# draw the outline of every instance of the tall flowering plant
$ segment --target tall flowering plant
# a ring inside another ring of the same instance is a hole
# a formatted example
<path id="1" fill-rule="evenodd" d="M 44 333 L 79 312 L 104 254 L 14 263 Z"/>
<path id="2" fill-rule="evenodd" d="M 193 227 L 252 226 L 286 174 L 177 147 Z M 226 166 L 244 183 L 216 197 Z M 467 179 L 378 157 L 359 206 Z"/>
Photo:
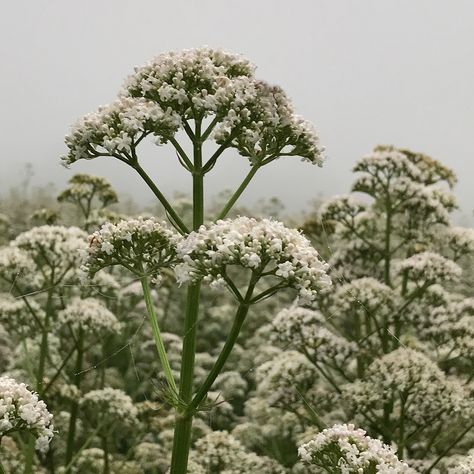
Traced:
<path id="1" fill-rule="evenodd" d="M 136 70 L 127 80 L 117 100 L 84 117 L 75 124 L 65 140 L 69 150 L 63 161 L 67 166 L 81 159 L 114 158 L 129 166 L 139 174 L 163 206 L 172 227 L 151 220 L 130 220 L 106 225 L 90 236 L 89 248 L 85 250 L 84 272 L 89 275 L 106 266 L 121 265 L 140 279 L 158 355 L 166 377 L 168 398 L 175 410 L 175 422 L 171 474 L 184 474 L 187 469 L 193 419 L 230 355 L 250 307 L 284 288 L 294 288 L 305 302 L 314 300 L 319 290 L 330 285 L 325 262 L 300 233 L 271 220 L 226 219 L 227 215 L 257 172 L 263 167 L 284 156 L 298 156 L 304 161 L 321 166 L 323 150 L 313 126 L 294 112 L 291 102 L 282 89 L 255 78 L 254 68 L 245 58 L 218 50 L 204 48 L 163 54 Z M 233 324 L 220 354 L 201 385 L 196 387 L 194 374 L 197 325 L 200 316 L 199 305 L 202 283 L 228 289 L 236 300 L 237 306 Z M 139 144 L 149 136 L 159 145 L 171 144 L 179 162 L 192 176 L 192 224 L 187 223 L 142 166 L 139 157 Z M 178 282 L 188 286 L 186 301 L 179 382 L 175 380 L 152 301 L 150 283 L 156 282 L 167 268 L 174 269 Z M 204 205 L 204 178 L 217 164 L 222 154 L 232 149 L 249 160 L 250 170 L 217 216 L 206 215 Z M 248 277 L 244 283 L 234 275 L 239 269 Z M 213 151 L 206 156 L 207 142 L 213 143 Z M 82 199 L 82 195 L 67 198 Z"/>
<path id="2" fill-rule="evenodd" d="M 303 465 L 324 467 L 327 472 L 412 472 L 412 468 L 424 473 L 451 472 L 450 464 L 473 448 L 473 403 L 472 399 L 474 322 L 473 299 L 458 291 L 463 288 L 456 285 L 474 252 L 474 230 L 452 226 L 449 217 L 456 204 L 450 189 L 456 181 L 455 174 L 441 163 L 425 155 L 389 146 L 378 146 L 371 154 L 361 159 L 354 168 L 357 176 L 352 188 L 355 194 L 337 196 L 321 204 L 316 216 L 306 222 L 305 231 L 316 241 L 325 241 L 334 285 L 329 290 L 319 294 L 312 308 L 296 304 L 277 313 L 268 329 L 269 337 L 281 350 L 256 371 L 257 395 L 279 410 L 295 415 L 303 430 L 317 430 L 319 434 L 309 433 L 299 450 Z M 394 454 L 409 466 L 398 465 Z M 380 439 L 395 451 L 390 452 L 380 443 Z M 337 422 L 331 430 L 326 425 Z M 301 368 L 292 371 L 289 366 Z"/>

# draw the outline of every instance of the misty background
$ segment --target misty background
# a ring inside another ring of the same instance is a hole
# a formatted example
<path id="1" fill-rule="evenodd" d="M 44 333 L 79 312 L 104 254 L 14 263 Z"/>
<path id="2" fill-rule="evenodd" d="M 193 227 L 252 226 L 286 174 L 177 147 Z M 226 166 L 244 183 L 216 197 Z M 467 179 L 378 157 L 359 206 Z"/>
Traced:
<path id="1" fill-rule="evenodd" d="M 145 204 L 153 197 L 132 170 L 111 157 L 79 162 L 67 170 L 58 161 L 66 149 L 62 138 L 77 118 L 114 99 L 126 76 L 137 66 L 163 51 L 207 45 L 241 53 L 257 65 L 257 77 L 282 86 L 294 102 L 296 111 L 314 123 L 326 148 L 327 162 L 319 169 L 290 156 L 260 170 L 240 203 L 249 204 L 264 196 L 280 198 L 289 211 L 299 211 L 316 197 L 350 192 L 352 165 L 378 144 L 392 144 L 428 154 L 454 169 L 460 179 L 455 191 L 463 212 L 457 216 L 464 223 L 472 223 L 474 203 L 472 142 L 474 126 L 474 0 L 241 0 L 237 2 L 213 0 L 194 1 L 110 0 L 17 0 L 3 3 L 0 21 L 1 72 L 0 77 L 1 114 L 0 195 L 24 179 L 26 164 L 32 164 L 31 184 L 61 189 L 73 173 L 84 172 L 107 177 L 120 194 Z M 171 148 L 148 146 L 143 149 L 144 164 L 166 195 L 190 189 L 190 176 L 179 166 Z M 248 169 L 247 159 L 231 153 L 224 155 L 207 178 L 207 196 L 238 185 Z"/>

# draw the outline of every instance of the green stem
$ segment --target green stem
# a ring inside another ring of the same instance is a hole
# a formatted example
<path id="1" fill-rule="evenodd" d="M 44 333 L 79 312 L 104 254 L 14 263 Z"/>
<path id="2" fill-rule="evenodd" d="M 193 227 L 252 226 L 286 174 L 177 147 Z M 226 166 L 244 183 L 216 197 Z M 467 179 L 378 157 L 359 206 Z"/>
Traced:
<path id="1" fill-rule="evenodd" d="M 196 410 L 211 388 L 217 377 L 221 372 L 236 342 L 243 324 L 248 313 L 250 306 L 248 302 L 242 302 L 239 306 L 232 326 L 226 341 L 214 365 L 208 375 L 206 379 L 197 392 L 188 409 L 189 414 L 191 414 Z"/>
<path id="2" fill-rule="evenodd" d="M 232 208 L 235 203 L 241 195 L 257 172 L 260 167 L 260 164 L 253 164 L 251 168 L 247 175 L 227 203 L 217 218 L 218 219 L 224 219 Z"/>
<path id="3" fill-rule="evenodd" d="M 186 474 L 189 452 L 191 444 L 191 434 L 193 417 L 186 414 L 186 408 L 192 398 L 196 344 L 196 329 L 199 310 L 200 290 L 200 282 L 189 286 L 187 296 L 185 314 L 182 357 L 181 362 L 179 398 L 183 406 L 178 408 L 176 415 L 171 466 L 171 474 Z M 201 122 L 197 120 L 195 126 L 195 131 L 192 136 L 194 149 L 193 156 L 193 229 L 196 230 L 204 223 L 204 176 L 202 166 Z"/>
<path id="4" fill-rule="evenodd" d="M 400 396 L 400 400 L 401 404 L 400 409 L 399 434 L 397 455 L 401 461 L 404 457 L 405 443 L 405 411 L 406 395 L 402 393 Z"/>
<path id="5" fill-rule="evenodd" d="M 68 466 L 73 458 L 75 443 L 76 429 L 79 407 L 78 401 L 74 400 L 71 403 L 71 407 L 69 423 L 66 450 L 65 465 Z M 81 327 L 79 331 L 77 343 L 77 353 L 74 376 L 75 374 L 75 386 L 79 389 L 82 377 L 82 373 L 84 349 L 84 333 Z M 65 471 L 69 473 L 69 470 Z"/>
<path id="6" fill-rule="evenodd" d="M 28 441 L 26 445 L 25 463 L 24 470 L 24 474 L 32 474 L 33 472 L 33 463 L 35 451 L 35 440 L 32 434 L 30 432 L 28 435 Z"/>
<path id="7" fill-rule="evenodd" d="M 100 424 L 88 437 L 81 447 L 77 450 L 69 463 L 65 468 L 65 472 L 69 472 L 71 468 L 79 457 L 83 450 L 87 448 L 91 442 L 95 439 L 95 437 L 99 431 L 100 431 L 104 424 Z"/>
<path id="8" fill-rule="evenodd" d="M 138 163 L 134 163 L 133 167 L 138 173 L 146 183 L 161 203 L 170 217 L 172 223 L 178 231 L 185 234 L 189 232 L 189 230 L 162 193 L 148 175 Z"/>
<path id="9" fill-rule="evenodd" d="M 103 436 L 105 437 L 102 437 L 103 460 L 104 461 L 103 474 L 110 474 L 109 455 L 109 449 L 108 445 L 107 436 Z"/>
<path id="10" fill-rule="evenodd" d="M 425 472 L 425 474 L 429 474 L 433 469 L 449 452 L 453 447 L 461 441 L 464 437 L 474 426 L 474 424 L 471 424 L 444 450 L 428 468 Z"/>
<path id="11" fill-rule="evenodd" d="M 187 296 L 186 309 L 180 379 L 180 388 L 179 397 L 183 407 L 178 408 L 176 415 L 171 468 L 171 474 L 186 474 L 187 463 L 191 439 L 192 416 L 186 416 L 186 405 L 189 404 L 192 398 L 194 370 L 196 334 L 196 329 L 199 307 L 200 284 L 195 284 L 189 287 Z"/>
<path id="12" fill-rule="evenodd" d="M 40 397 L 43 393 L 43 381 L 45 370 L 46 363 L 46 359 L 48 354 L 48 346 L 49 324 L 50 319 L 52 311 L 52 299 L 54 288 L 52 285 L 48 292 L 46 307 L 46 311 L 45 318 L 42 330 L 42 334 L 40 346 L 39 364 L 38 369 L 36 384 L 36 389 Z M 50 279 L 53 281 L 54 278 Z"/>
<path id="13" fill-rule="evenodd" d="M 148 277 L 144 275 L 141 280 L 147 311 L 151 325 L 154 339 L 160 361 L 169 387 L 172 391 L 174 397 L 179 392 L 173 376 L 171 368 L 164 345 L 159 327 L 156 312 L 152 300 L 150 287 Z"/>

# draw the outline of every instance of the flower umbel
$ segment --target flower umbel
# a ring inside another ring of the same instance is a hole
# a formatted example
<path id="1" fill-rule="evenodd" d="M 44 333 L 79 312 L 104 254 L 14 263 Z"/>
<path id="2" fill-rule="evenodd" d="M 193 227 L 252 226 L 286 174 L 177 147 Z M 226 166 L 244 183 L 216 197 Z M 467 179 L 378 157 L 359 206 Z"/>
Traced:
<path id="1" fill-rule="evenodd" d="M 208 226 L 203 226 L 178 243 L 177 252 L 183 262 L 176 266 L 175 271 L 178 281 L 183 282 L 202 280 L 212 284 L 229 284 L 227 268 L 234 265 L 249 269 L 262 277 L 267 276 L 276 278 L 278 288 L 289 287 L 297 289 L 301 298 L 306 301 L 311 301 L 316 297 L 317 291 L 330 285 L 331 281 L 326 273 L 328 266 L 320 257 L 318 253 L 300 232 L 286 227 L 280 222 L 268 219 L 259 220 L 246 217 L 234 219 L 220 220 Z"/>

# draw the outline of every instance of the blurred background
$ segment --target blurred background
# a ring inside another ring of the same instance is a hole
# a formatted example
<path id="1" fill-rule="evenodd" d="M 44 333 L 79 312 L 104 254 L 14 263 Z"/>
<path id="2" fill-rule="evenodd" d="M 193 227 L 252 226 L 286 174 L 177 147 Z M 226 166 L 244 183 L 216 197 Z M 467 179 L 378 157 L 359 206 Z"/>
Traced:
<path id="1" fill-rule="evenodd" d="M 322 169 L 299 162 L 297 158 L 287 158 L 263 169 L 252 183 L 242 202 L 248 206 L 262 197 L 278 197 L 289 212 L 300 211 L 316 198 L 349 192 L 352 164 L 378 144 L 392 144 L 425 153 L 453 168 L 460 178 L 456 191 L 461 207 L 456 219 L 463 224 L 472 224 L 474 201 L 472 141 L 474 125 L 474 2 L 467 0 L 446 1 L 440 0 L 294 0 L 241 0 L 237 2 L 218 1 L 96 0 L 18 0 L 3 4 L 0 25 L 1 74 L 0 79 L 1 114 L 0 197 L 5 196 L 13 187 L 48 185 L 52 190 L 61 189 L 74 172 L 87 172 L 108 178 L 121 195 L 142 204 L 150 203 L 152 196 L 132 172 L 119 162 L 107 158 L 77 163 L 70 171 L 60 166 L 59 159 L 65 151 L 63 136 L 78 117 L 114 99 L 125 78 L 133 69 L 163 51 L 207 45 L 241 53 L 257 65 L 257 76 L 282 86 L 294 101 L 297 112 L 314 122 L 326 147 L 327 161 Z M 144 163 L 166 194 L 189 190 L 189 177 L 179 166 L 171 149 L 149 145 L 143 148 Z M 223 157 L 208 178 L 208 197 L 239 184 L 249 165 L 245 158 L 230 154 Z"/>

